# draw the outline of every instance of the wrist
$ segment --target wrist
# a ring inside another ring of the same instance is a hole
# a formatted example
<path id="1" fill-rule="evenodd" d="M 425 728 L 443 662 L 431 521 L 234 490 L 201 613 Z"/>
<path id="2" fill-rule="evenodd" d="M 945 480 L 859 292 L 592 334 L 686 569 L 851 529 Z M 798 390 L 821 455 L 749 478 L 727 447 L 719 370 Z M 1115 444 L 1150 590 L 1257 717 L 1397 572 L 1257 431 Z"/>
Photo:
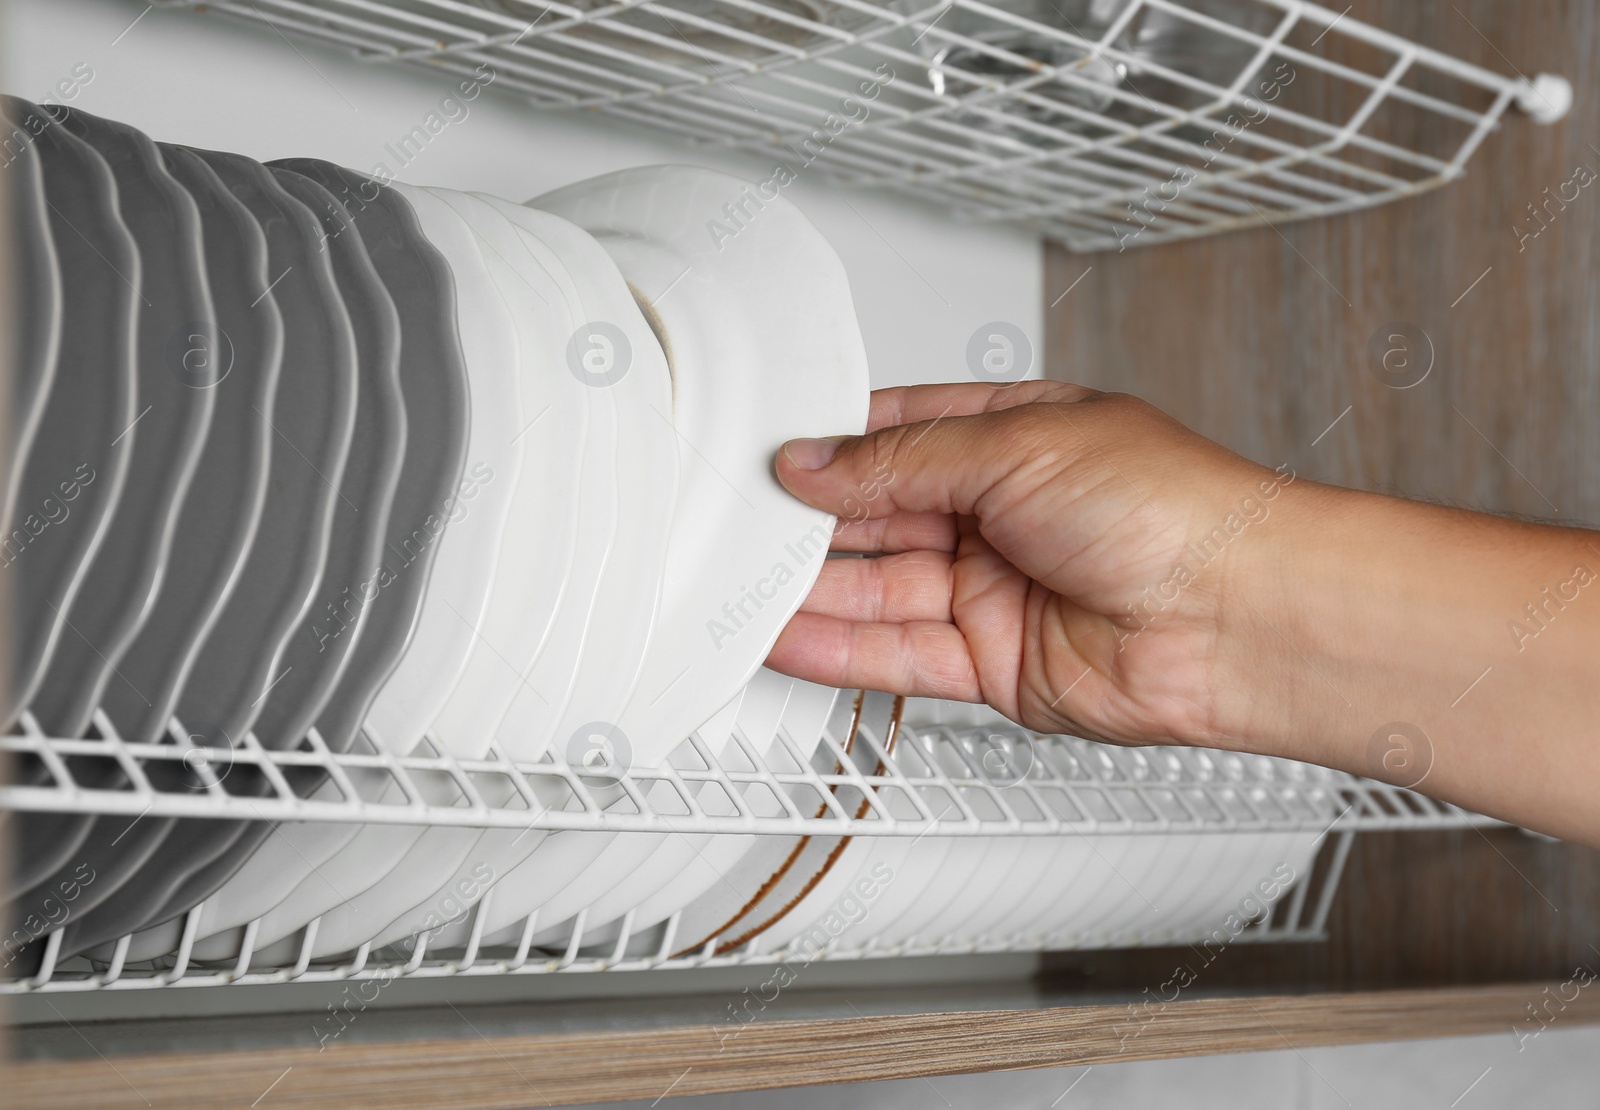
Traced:
<path id="1" fill-rule="evenodd" d="M 1557 750 L 1578 759 L 1600 704 L 1594 673 L 1595 644 L 1600 638 L 1600 543 L 1593 532 L 1528 523 L 1299 481 L 1286 492 L 1270 524 L 1283 528 L 1267 542 L 1243 549 L 1219 606 L 1219 720 L 1223 745 L 1312 761 L 1410 786 L 1471 808 L 1560 833 L 1545 818 L 1561 792 L 1581 780 L 1549 759 Z M 1547 761 L 1540 774 L 1530 772 L 1533 760 Z"/>
<path id="2" fill-rule="evenodd" d="M 1378 570 L 1366 565 L 1372 544 L 1354 540 L 1373 529 L 1375 507 L 1356 492 L 1295 477 L 1282 483 L 1269 515 L 1237 550 L 1215 599 L 1216 663 L 1212 676 L 1214 734 L 1207 742 L 1219 747 L 1340 765 L 1337 724 L 1351 702 L 1330 671 L 1347 672 L 1346 660 L 1356 653 L 1360 627 L 1373 616 L 1356 611 L 1376 604 Z"/>

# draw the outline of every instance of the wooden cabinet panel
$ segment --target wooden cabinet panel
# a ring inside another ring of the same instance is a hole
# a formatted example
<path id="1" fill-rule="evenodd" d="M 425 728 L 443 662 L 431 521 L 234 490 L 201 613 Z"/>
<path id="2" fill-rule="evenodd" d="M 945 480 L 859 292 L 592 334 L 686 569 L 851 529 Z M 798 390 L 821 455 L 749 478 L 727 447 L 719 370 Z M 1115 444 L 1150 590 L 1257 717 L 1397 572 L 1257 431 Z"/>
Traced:
<path id="1" fill-rule="evenodd" d="M 1549 207 L 1544 228 L 1528 214 L 1584 167 L 1600 175 L 1600 6 L 1583 0 L 1356 0 L 1350 14 L 1493 69 L 1561 73 L 1574 83 L 1576 104 L 1566 120 L 1549 128 L 1512 114 L 1467 165 L 1463 179 L 1430 193 L 1368 211 L 1176 244 L 1085 256 L 1046 247 L 1046 297 L 1052 301 L 1090 266 L 1094 269 L 1046 315 L 1049 376 L 1142 395 L 1199 431 L 1266 465 L 1287 463 L 1306 476 L 1353 486 L 1566 522 L 1600 522 L 1600 179 Z M 1588 850 L 1532 840 L 1517 832 L 1466 832 L 1361 837 L 1333 914 L 1333 944 L 1281 950 L 1237 949 L 1212 979 L 1255 986 L 1456 983 L 1566 976 L 1581 962 L 1595 967 L 1600 936 L 1600 858 Z M 1369 340 L 1396 321 L 1423 329 L 1435 350 L 1431 372 L 1411 389 L 1390 388 L 1376 375 Z M 1055 958 L 1061 973 L 1136 989 L 1169 972 L 1177 953 L 1130 952 Z"/>

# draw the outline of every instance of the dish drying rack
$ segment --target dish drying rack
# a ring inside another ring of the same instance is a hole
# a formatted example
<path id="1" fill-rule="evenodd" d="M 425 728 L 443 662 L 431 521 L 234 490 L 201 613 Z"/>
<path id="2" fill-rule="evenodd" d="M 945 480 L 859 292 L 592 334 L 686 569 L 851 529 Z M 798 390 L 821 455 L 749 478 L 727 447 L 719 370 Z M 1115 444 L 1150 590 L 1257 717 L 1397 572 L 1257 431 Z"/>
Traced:
<path id="1" fill-rule="evenodd" d="M 811 173 L 845 185 L 889 188 L 953 209 L 962 220 L 1022 225 L 1081 251 L 1113 250 L 1350 211 L 1410 196 L 1453 180 L 1510 106 L 1548 124 L 1566 115 L 1573 92 L 1559 75 L 1505 76 L 1415 43 L 1322 5 L 1292 0 L 660 0 L 156 0 L 157 5 L 216 12 L 351 51 L 362 61 L 417 66 L 518 92 L 538 108 L 596 111 L 678 135 L 704 150 L 741 151 L 774 165 L 762 196 Z"/>
<path id="2" fill-rule="evenodd" d="M 512 759 L 496 747 L 482 760 L 454 759 L 435 744 L 422 754 L 334 753 L 313 732 L 300 751 L 265 750 L 250 734 L 239 749 L 193 747 L 175 721 L 171 743 L 143 744 L 122 741 L 102 713 L 87 739 L 50 738 L 24 713 L 18 734 L 0 737 L 0 752 L 41 760 L 53 779 L 45 785 L 0 785 L 0 809 L 164 817 L 590 831 L 848 837 L 1079 837 L 1290 832 L 1317 833 L 1316 855 L 1309 870 L 1229 943 L 1280 943 L 1325 939 L 1328 916 L 1355 834 L 1369 831 L 1463 828 L 1497 822 L 1402 788 L 1295 761 L 1192 748 L 1125 748 L 1005 726 L 900 726 L 898 708 L 873 716 L 862 693 L 843 736 L 825 729 L 814 752 L 805 752 L 782 730 L 764 758 L 738 732 L 721 759 L 696 735 L 661 768 L 575 765 L 554 751 L 533 762 Z M 317 921 L 305 928 L 295 960 L 282 966 L 251 966 L 257 923 L 249 924 L 239 958 L 226 967 L 190 963 L 203 905 L 189 911 L 176 955 L 134 966 L 124 960 L 132 938 L 122 937 L 108 961 L 57 960 L 61 931 L 52 932 L 38 972 L 24 979 L 0 979 L 0 994 L 49 993 L 670 969 L 971 953 L 1015 953 L 1202 942 L 1206 937 L 1149 933 L 996 936 L 958 942 L 934 936 L 887 947 L 830 943 L 819 951 L 763 948 L 760 936 L 731 951 L 715 937 L 693 952 L 677 952 L 679 914 L 647 930 L 634 930 L 631 910 L 613 941 L 585 945 L 586 909 L 574 916 L 564 943 L 533 950 L 537 912 L 523 921 L 518 946 L 490 951 L 480 945 L 493 890 L 476 907 L 465 948 L 430 953 L 426 933 L 377 952 L 364 944 L 347 960 L 312 961 Z M 66 759 L 115 761 L 128 781 L 119 789 L 85 788 L 75 780 Z M 143 768 L 148 761 L 182 762 L 197 785 L 193 789 L 157 790 Z M 340 795 L 337 799 L 299 797 L 287 780 L 310 769 L 324 773 Z M 765 815 L 751 800 L 761 789 L 782 805 L 782 815 Z M 229 789 L 247 778 L 269 785 L 267 796 Z M 484 789 L 496 779 L 513 787 L 503 806 L 485 800 L 508 794 Z M 447 783 L 455 797 L 439 800 Z"/>

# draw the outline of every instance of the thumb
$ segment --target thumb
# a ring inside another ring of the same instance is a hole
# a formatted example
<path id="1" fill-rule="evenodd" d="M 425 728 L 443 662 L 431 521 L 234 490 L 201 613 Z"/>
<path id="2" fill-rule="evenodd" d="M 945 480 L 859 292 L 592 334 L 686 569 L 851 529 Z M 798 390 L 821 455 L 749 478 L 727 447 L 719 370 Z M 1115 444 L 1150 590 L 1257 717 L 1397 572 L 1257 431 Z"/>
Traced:
<path id="1" fill-rule="evenodd" d="M 776 463 L 777 478 L 792 494 L 811 506 L 848 520 L 876 519 L 898 512 L 976 514 L 982 498 L 1057 438 L 1043 432 L 1040 412 L 1053 406 L 1027 405 L 995 412 L 949 417 L 888 427 L 864 435 L 788 441 L 780 451 Z"/>

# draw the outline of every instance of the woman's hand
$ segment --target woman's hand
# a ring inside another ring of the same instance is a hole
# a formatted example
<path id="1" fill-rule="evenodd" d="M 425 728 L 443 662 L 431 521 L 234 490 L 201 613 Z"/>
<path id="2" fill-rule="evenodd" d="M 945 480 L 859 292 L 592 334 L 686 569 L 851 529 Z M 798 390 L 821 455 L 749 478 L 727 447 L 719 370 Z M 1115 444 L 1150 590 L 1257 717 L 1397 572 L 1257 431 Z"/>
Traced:
<path id="1" fill-rule="evenodd" d="M 771 653 L 773 667 L 819 681 L 987 703 L 1029 728 L 1128 742 L 1220 743 L 1240 730 L 1234 716 L 1249 709 L 1216 697 L 1229 666 L 1220 620 L 1249 530 L 1262 528 L 1294 475 L 1257 466 L 1196 435 L 1140 400 L 1057 383 L 1027 382 L 1003 388 L 977 384 L 884 390 L 874 394 L 867 436 L 791 443 L 778 458 L 778 477 L 800 499 L 841 517 L 833 550 L 881 554 L 880 559 L 830 559 L 810 597 Z"/>
<path id="2" fill-rule="evenodd" d="M 777 477 L 801 500 L 841 517 L 832 548 L 878 558 L 829 560 L 809 598 L 778 640 L 767 662 L 782 672 L 836 686 L 985 702 L 1028 728 L 1124 743 L 1183 743 L 1289 756 L 1396 782 L 1526 826 L 1600 845 L 1600 764 L 1592 738 L 1600 710 L 1600 542 L 1594 532 L 1528 523 L 1327 486 L 1249 462 L 1193 433 L 1138 399 L 1051 382 L 911 387 L 875 393 L 867 435 L 787 443 L 777 459 Z"/>

